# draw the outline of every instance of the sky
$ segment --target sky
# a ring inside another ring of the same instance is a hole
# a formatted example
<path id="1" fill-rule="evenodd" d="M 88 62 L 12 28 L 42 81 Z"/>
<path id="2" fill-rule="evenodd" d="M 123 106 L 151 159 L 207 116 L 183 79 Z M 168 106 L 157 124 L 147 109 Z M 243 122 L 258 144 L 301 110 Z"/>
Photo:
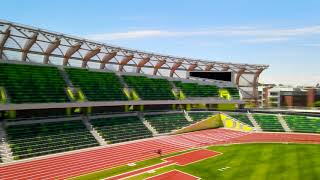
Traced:
<path id="1" fill-rule="evenodd" d="M 294 85 L 315 85 L 320 82 L 320 0 L 314 0 L 229 0 L 163 0 L 159 1 L 141 0 L 124 0 L 120 1 L 112 0 L 103 1 L 99 0 L 30 0 L 26 1 L 18 0 L 1 0 L 0 19 L 11 21 L 67 34 L 74 35 L 111 44 L 148 51 L 179 56 L 238 63 L 265 64 L 271 66 L 262 73 L 259 82 L 264 83 L 270 83 Z"/>

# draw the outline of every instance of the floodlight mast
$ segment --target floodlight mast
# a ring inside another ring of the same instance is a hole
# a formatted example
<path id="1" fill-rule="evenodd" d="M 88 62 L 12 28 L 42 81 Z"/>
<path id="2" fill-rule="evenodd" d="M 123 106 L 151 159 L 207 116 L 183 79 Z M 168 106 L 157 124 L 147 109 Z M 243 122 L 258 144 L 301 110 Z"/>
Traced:
<path id="1" fill-rule="evenodd" d="M 249 95 L 249 99 L 258 100 L 257 88 L 259 76 L 269 65 L 232 63 L 217 61 L 209 61 L 190 58 L 173 56 L 147 52 L 138 50 L 125 48 L 72 36 L 19 24 L 2 20 L 0 20 L 0 60 L 18 60 L 9 55 L 15 53 L 21 53 L 21 61 L 27 62 L 27 59 L 32 60 L 29 55 L 35 55 L 42 56 L 41 62 L 45 64 L 53 64 L 67 66 L 75 66 L 75 64 L 80 64 L 76 67 L 90 68 L 87 62 L 94 63 L 99 63 L 98 68 L 105 69 L 107 65 L 117 65 L 116 71 L 126 71 L 127 67 L 135 68 L 135 73 L 145 73 L 155 75 L 173 77 L 179 77 L 178 72 L 188 72 L 196 70 L 199 71 L 230 71 L 235 73 L 235 84 Z M 145 72 L 141 70 L 144 68 L 153 68 L 152 72 Z M 251 79 L 245 78 L 248 74 L 254 77 Z M 52 57 L 56 58 L 54 62 L 49 61 Z M 77 61 L 81 63 L 70 63 L 70 61 Z M 245 79 L 248 83 L 243 83 L 241 79 Z M 168 73 L 159 72 L 160 69 Z M 248 86 L 250 90 L 245 90 Z M 40 48 L 32 48 L 37 46 Z"/>

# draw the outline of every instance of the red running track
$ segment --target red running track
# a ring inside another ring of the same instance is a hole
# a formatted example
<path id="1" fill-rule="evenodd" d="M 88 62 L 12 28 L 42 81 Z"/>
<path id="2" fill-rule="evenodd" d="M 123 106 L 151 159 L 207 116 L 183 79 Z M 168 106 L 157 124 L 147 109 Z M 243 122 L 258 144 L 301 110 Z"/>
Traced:
<path id="1" fill-rule="evenodd" d="M 196 147 L 219 144 L 254 142 L 291 142 L 314 143 L 320 143 L 320 135 L 302 134 L 272 133 L 247 133 L 223 129 L 209 129 L 211 130 L 206 130 L 188 133 L 180 135 L 165 136 L 123 144 L 91 150 L 69 154 L 64 154 L 54 157 L 49 157 L 42 159 L 25 162 L 19 162 L 14 164 L 0 165 L 0 180 L 7 180 L 32 179 L 64 179 L 89 173 L 95 171 L 122 165 L 147 159 L 159 156 L 154 152 L 158 149 L 162 149 L 163 154 L 168 154 Z"/>

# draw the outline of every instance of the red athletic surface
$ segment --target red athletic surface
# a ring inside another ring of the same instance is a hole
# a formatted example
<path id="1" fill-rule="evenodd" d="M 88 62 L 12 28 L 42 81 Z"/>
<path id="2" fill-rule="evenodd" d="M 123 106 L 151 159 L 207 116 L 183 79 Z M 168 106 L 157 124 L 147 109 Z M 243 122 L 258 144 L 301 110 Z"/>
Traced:
<path id="1" fill-rule="evenodd" d="M 181 165 L 186 165 L 192 163 L 212 157 L 217 155 L 221 153 L 213 151 L 207 150 L 196 150 L 191 152 L 190 152 L 171 157 L 163 159 L 163 160 L 167 161 L 166 162 L 151 166 L 133 171 L 125 173 L 115 176 L 105 179 L 108 180 L 116 180 L 123 179 L 128 177 L 133 176 L 144 173 L 151 170 L 155 170 L 166 166 L 174 164 Z"/>
<path id="2" fill-rule="evenodd" d="M 146 180 L 196 180 L 200 178 L 197 178 L 188 174 L 175 170 L 168 172 L 160 175 L 149 178 Z"/>
<path id="3" fill-rule="evenodd" d="M 213 151 L 202 149 L 204 150 L 198 150 L 186 153 L 176 156 L 170 157 L 163 160 L 165 160 L 169 162 L 174 162 L 178 165 L 184 166 L 185 165 L 209 158 L 221 154 L 218 152 Z"/>
<path id="4" fill-rule="evenodd" d="M 157 169 L 163 167 L 173 164 L 172 162 L 165 162 L 163 163 L 157 164 L 155 165 L 140 169 L 126 173 L 105 179 L 106 180 L 117 180 L 132 176 L 144 173 L 148 171 Z"/>
<path id="5" fill-rule="evenodd" d="M 184 150 L 194 147 L 199 147 L 208 145 L 232 143 L 255 142 L 289 142 L 320 143 L 320 135 L 302 134 L 274 133 L 247 133 L 223 129 L 209 129 L 211 130 L 206 130 L 188 133 L 180 135 L 164 136 L 157 138 L 148 139 L 143 141 L 135 142 L 97 149 L 69 154 L 64 154 L 53 157 L 44 157 L 44 159 L 30 161 L 28 162 L 19 162 L 14 164 L 0 165 L 0 180 L 39 179 L 65 179 L 71 177 L 77 176 L 104 169 L 152 158 L 159 156 L 155 151 L 161 149 L 163 154 L 167 154 Z"/>

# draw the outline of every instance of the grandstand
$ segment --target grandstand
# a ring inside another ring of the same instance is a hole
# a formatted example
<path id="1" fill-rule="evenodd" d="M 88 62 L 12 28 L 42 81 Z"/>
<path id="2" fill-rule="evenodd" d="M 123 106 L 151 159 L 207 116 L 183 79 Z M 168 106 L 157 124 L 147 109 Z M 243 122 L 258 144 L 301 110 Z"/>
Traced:
<path id="1" fill-rule="evenodd" d="M 293 115 L 289 115 L 291 116 L 284 116 L 284 118 L 292 131 L 297 132 L 304 132 L 319 133 L 320 131 L 320 118 L 309 117 L 303 116 Z"/>
<path id="2" fill-rule="evenodd" d="M 165 155 L 192 148 L 230 143 L 253 142 L 271 142 L 294 141 L 304 136 L 291 132 L 320 133 L 320 118 L 303 116 L 298 113 L 287 111 L 275 115 L 271 110 L 261 114 L 258 109 L 245 109 L 245 105 L 254 106 L 258 98 L 257 86 L 259 75 L 269 66 L 265 65 L 227 63 L 172 56 L 146 52 L 119 47 L 18 24 L 0 20 L 0 161 L 0 180 L 3 173 L 6 179 L 34 178 L 34 171 L 40 177 L 62 179 L 80 175 L 94 171 L 152 158 L 161 154 L 156 152 L 163 150 Z M 232 82 L 186 76 L 191 71 L 223 72 L 227 71 L 232 74 Z M 47 160 L 58 163 L 46 168 L 52 168 L 42 172 L 23 162 L 42 162 L 44 166 Z M 7 174 L 14 163 L 25 165 L 19 173 Z M 307 137 L 305 142 L 318 142 L 317 136 Z M 66 158 L 66 166 L 60 163 Z M 132 168 L 141 167 L 130 164 Z M 73 168 L 71 173 L 69 166 Z M 60 174 L 60 170 L 66 174 Z"/>
<path id="3" fill-rule="evenodd" d="M 282 126 L 279 122 L 276 116 L 275 115 L 259 114 L 254 114 L 253 116 L 254 118 L 260 126 L 264 131 L 284 131 L 283 127 Z"/>

